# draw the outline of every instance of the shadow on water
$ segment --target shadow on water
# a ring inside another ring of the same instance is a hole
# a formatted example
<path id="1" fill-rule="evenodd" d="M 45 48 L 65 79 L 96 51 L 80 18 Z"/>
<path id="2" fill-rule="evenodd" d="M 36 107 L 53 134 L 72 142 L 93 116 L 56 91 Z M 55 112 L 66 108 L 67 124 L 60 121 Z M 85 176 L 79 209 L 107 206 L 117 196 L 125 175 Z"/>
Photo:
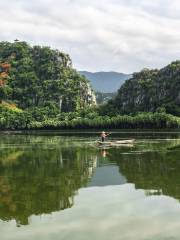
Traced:
<path id="1" fill-rule="evenodd" d="M 50 213 L 70 208 L 74 205 L 74 197 L 82 187 L 101 186 L 130 183 L 134 183 L 136 188 L 146 190 L 146 195 L 159 194 L 167 195 L 180 200 L 180 152 L 176 148 L 180 143 L 179 139 L 168 140 L 159 138 L 148 140 L 138 139 L 135 143 L 134 147 L 126 148 L 119 148 L 101 149 L 91 146 L 89 143 L 92 139 L 85 137 L 36 136 L 26 136 L 14 135 L 10 136 L 4 135 L 0 140 L 0 219 L 4 221 L 15 219 L 18 226 L 29 224 L 29 217 L 35 215 L 50 214 Z"/>

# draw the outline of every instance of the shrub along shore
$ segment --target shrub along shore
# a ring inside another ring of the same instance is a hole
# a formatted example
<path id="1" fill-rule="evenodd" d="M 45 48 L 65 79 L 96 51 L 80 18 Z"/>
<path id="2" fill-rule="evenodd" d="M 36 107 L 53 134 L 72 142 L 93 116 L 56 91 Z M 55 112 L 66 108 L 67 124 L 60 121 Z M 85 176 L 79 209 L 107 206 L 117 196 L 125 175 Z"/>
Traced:
<path id="1" fill-rule="evenodd" d="M 154 113 L 140 113 L 133 116 L 126 115 L 106 116 L 99 116 L 97 112 L 83 113 L 64 113 L 58 115 L 52 112 L 52 113 L 45 114 L 43 111 L 20 111 L 15 109 L 11 110 L 6 110 L 1 108 L 0 115 L 0 130 L 42 130 L 65 129 L 173 129 L 180 128 L 180 118 L 169 114 L 156 112 Z"/>
<path id="2" fill-rule="evenodd" d="M 28 129 L 84 129 L 167 129 L 173 129 L 180 128 L 180 118 L 172 116 L 173 115 L 158 113 L 142 113 L 144 114 L 139 114 L 135 116 L 131 116 L 123 115 L 125 116 L 118 115 L 114 117 L 104 116 L 100 116 L 96 118 L 92 119 L 84 118 L 75 119 L 67 121 L 59 121 L 55 119 L 48 119 L 42 122 L 33 121 L 28 125 Z"/>

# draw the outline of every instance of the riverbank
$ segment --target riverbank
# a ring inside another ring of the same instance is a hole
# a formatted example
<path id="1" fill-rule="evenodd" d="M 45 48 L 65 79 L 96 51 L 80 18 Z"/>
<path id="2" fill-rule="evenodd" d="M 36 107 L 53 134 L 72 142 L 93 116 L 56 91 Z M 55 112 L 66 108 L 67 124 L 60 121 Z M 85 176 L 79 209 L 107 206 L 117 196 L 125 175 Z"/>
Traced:
<path id="1" fill-rule="evenodd" d="M 147 114 L 142 113 L 144 114 L 139 114 L 135 116 L 128 116 L 124 115 L 124 116 L 119 115 L 114 117 L 105 116 L 101 116 L 94 118 L 96 119 L 81 118 L 77 119 L 73 119 L 70 121 L 58 121 L 55 119 L 48 119 L 42 122 L 35 121 L 30 123 L 28 127 L 30 128 L 28 129 L 105 129 L 160 129 L 169 129 L 180 128 L 180 118 L 168 114 L 160 113 L 145 113 Z"/>
<path id="2" fill-rule="evenodd" d="M 2 117 L 0 113 L 0 130 L 73 130 L 109 129 L 143 129 L 180 129 L 180 118 L 169 114 L 163 113 L 140 113 L 134 116 L 122 115 L 118 115 L 113 117 L 107 116 L 96 116 L 91 119 L 86 117 L 77 117 L 69 119 L 62 120 L 58 117 L 52 118 L 48 118 L 42 121 L 37 121 L 34 117 L 29 114 L 22 112 L 12 113 L 12 114 L 10 113 L 2 115 Z"/>

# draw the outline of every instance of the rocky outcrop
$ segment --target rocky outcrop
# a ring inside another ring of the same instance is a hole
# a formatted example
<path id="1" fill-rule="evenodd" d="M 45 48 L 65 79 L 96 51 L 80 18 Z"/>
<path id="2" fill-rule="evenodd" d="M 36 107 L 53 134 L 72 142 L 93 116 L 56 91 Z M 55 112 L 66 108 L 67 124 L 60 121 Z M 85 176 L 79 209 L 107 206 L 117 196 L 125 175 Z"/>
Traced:
<path id="1" fill-rule="evenodd" d="M 134 73 L 132 78 L 126 81 L 119 90 L 116 98 L 110 103 L 121 113 L 127 113 L 125 114 L 140 112 L 149 112 L 149 111 L 153 112 L 160 108 L 165 110 L 169 113 L 180 115 L 180 61 L 176 61 L 164 68 L 159 70 L 155 69 L 155 70 L 144 69 L 138 73 Z"/>

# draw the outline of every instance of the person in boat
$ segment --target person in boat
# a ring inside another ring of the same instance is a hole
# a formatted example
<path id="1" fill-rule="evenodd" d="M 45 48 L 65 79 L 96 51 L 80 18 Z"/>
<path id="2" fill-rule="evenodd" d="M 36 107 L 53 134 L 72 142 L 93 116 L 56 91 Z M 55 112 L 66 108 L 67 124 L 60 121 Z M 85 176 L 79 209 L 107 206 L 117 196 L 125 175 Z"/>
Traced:
<path id="1" fill-rule="evenodd" d="M 110 133 L 107 133 L 103 131 L 101 133 L 101 142 L 104 142 L 106 138 Z"/>

